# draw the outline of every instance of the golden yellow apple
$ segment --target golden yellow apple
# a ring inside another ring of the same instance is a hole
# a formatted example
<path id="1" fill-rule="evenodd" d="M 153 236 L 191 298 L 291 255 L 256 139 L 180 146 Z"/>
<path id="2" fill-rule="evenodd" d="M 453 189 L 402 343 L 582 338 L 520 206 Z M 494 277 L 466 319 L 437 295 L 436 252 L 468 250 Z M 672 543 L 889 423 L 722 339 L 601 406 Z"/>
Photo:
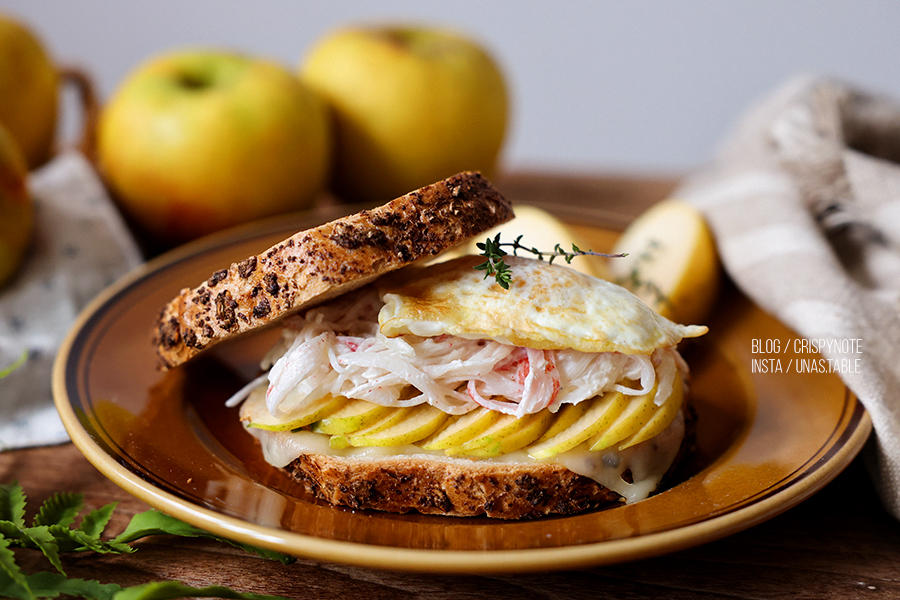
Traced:
<path id="1" fill-rule="evenodd" d="M 33 226 L 33 209 L 31 199 L 27 189 L 27 168 L 25 159 L 21 150 L 7 128 L 0 124 L 0 285 L 6 283 L 17 270 L 24 258 L 31 239 Z"/>
<path id="2" fill-rule="evenodd" d="M 686 324 L 703 323 L 708 316 L 717 296 L 721 277 L 721 267 L 714 238 L 702 214 L 694 207 L 681 200 L 670 198 L 655 205 L 640 215 L 629 225 L 616 242 L 613 249 L 613 253 L 627 253 L 626 257 L 611 259 L 608 263 L 609 270 L 614 281 L 629 289 L 662 315 L 674 321 Z"/>
<path id="3" fill-rule="evenodd" d="M 40 165 L 48 159 L 52 149 L 57 119 L 58 92 L 59 78 L 56 68 L 36 35 L 24 25 L 6 15 L 0 14 L 0 122 L 4 123 L 20 147 L 29 169 Z"/>
<path id="4" fill-rule="evenodd" d="M 457 33 L 435 27 L 349 27 L 329 34 L 314 46 L 301 67 L 301 75 L 330 105 L 334 114 L 336 143 L 332 187 L 337 194 L 348 200 L 373 203 L 390 199 L 464 170 L 480 170 L 488 176 L 495 170 L 506 130 L 508 107 L 507 87 L 498 64 L 480 44 Z"/>
<path id="5" fill-rule="evenodd" d="M 329 167 L 331 138 L 327 110 L 323 102 L 286 67 L 264 59 L 215 50 L 181 50 L 155 57 L 140 65 L 118 88 L 100 115 L 97 140 L 98 166 L 128 218 L 154 239 L 170 245 L 244 222 L 308 207 L 325 186 Z"/>

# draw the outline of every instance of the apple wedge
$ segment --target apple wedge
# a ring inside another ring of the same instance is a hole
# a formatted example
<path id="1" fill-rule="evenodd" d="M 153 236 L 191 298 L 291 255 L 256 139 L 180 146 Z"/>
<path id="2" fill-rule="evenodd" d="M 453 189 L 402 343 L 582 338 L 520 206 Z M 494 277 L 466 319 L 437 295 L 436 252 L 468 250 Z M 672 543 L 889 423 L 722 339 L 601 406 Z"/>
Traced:
<path id="1" fill-rule="evenodd" d="M 547 430 L 537 440 L 537 444 L 551 438 L 571 426 L 587 412 L 591 405 L 591 401 L 574 404 L 567 404 L 560 408 L 555 415 L 554 419 Z"/>
<path id="2" fill-rule="evenodd" d="M 337 410 L 312 424 L 311 428 L 312 432 L 334 435 L 346 434 L 358 431 L 377 422 L 395 409 L 358 399 L 352 399 Z"/>
<path id="3" fill-rule="evenodd" d="M 240 414 L 242 420 L 247 422 L 247 427 L 276 431 L 288 431 L 300 428 L 315 422 L 338 410 L 349 401 L 344 397 L 328 395 L 313 401 L 306 403 L 297 409 L 284 416 L 276 417 L 271 414 L 266 405 L 266 391 L 263 386 L 253 391 L 242 405 Z"/>
<path id="4" fill-rule="evenodd" d="M 386 426 L 369 428 L 357 433 L 346 436 L 350 446 L 398 446 L 413 443 L 432 435 L 450 416 L 439 409 L 427 404 L 422 404 L 413 407 L 399 409 L 403 414 Z"/>
<path id="5" fill-rule="evenodd" d="M 481 407 L 457 418 L 448 420 L 441 429 L 437 430 L 429 439 L 424 440 L 421 445 L 423 449 L 430 450 L 444 449 L 456 446 L 460 446 L 483 432 L 501 418 L 501 413 Z"/>
<path id="6" fill-rule="evenodd" d="M 613 253 L 626 253 L 626 256 L 609 260 L 608 265 L 613 281 L 627 288 L 663 316 L 679 323 L 702 323 L 708 315 L 717 295 L 720 284 L 720 265 L 715 241 L 702 214 L 691 205 L 676 199 L 667 199 L 655 205 L 640 215 L 626 228 L 613 247 Z"/>
<path id="7" fill-rule="evenodd" d="M 539 459 L 549 458 L 557 454 L 570 450 L 600 432 L 606 430 L 609 426 L 625 409 L 630 399 L 620 392 L 608 392 L 601 397 L 586 401 L 590 403 L 588 410 L 573 424 L 554 436 L 528 449 L 528 453 L 532 458 Z"/>
<path id="8" fill-rule="evenodd" d="M 683 402 L 684 389 L 680 372 L 676 377 L 670 395 L 661 406 L 655 408 L 653 415 L 645 425 L 635 433 L 622 441 L 618 447 L 620 451 L 652 438 L 660 433 L 670 425 L 675 418 Z"/>
<path id="9" fill-rule="evenodd" d="M 553 419 L 553 414 L 546 410 L 541 411 L 518 418 L 513 415 L 503 415 L 493 426 L 488 428 L 483 434 L 458 447 L 449 449 L 445 451 L 448 455 L 465 456 L 481 458 L 496 456 L 509 453 L 524 447 L 537 440 L 550 425 Z"/>
<path id="10" fill-rule="evenodd" d="M 609 447 L 623 440 L 639 431 L 650 421 L 657 409 L 654 399 L 656 391 L 656 385 L 650 391 L 645 394 L 634 396 L 628 396 L 628 403 L 624 410 L 606 427 L 596 432 L 590 439 L 589 445 L 590 451 L 598 451 Z"/>

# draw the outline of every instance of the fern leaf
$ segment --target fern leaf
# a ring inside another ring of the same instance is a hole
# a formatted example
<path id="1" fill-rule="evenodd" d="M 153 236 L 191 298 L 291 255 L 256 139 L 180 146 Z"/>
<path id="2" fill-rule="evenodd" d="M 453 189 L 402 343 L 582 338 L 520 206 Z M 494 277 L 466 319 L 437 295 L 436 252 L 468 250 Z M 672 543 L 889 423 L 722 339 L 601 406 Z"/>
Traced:
<path id="1" fill-rule="evenodd" d="M 112 503 L 92 511 L 86 515 L 83 519 L 79 529 L 90 537 L 98 539 L 105 529 L 108 524 L 118 503 Z"/>
<path id="2" fill-rule="evenodd" d="M 15 561 L 15 555 L 10 547 L 9 540 L 0 537 L 0 576 L 0 580 L 5 584 L 3 588 L 18 589 L 21 594 L 14 596 L 0 588 L 0 593 L 5 597 L 9 597 L 24 598 L 28 600 L 34 600 L 36 597 L 26 581 L 26 577 Z"/>
<path id="3" fill-rule="evenodd" d="M 49 561 L 60 573 L 65 574 L 59 555 L 59 549 L 56 538 L 50 531 L 49 526 L 35 526 L 23 530 L 23 537 L 29 541 L 35 548 L 40 550 Z"/>
<path id="4" fill-rule="evenodd" d="M 0 520 L 4 521 L 8 521 L 20 528 L 25 528 L 25 510 L 27 498 L 22 487 L 16 481 L 10 484 L 0 485 Z"/>
<path id="5" fill-rule="evenodd" d="M 34 526 L 45 526 L 58 525 L 66 527 L 74 523 L 76 517 L 83 506 L 83 494 L 64 492 L 55 494 L 46 500 L 42 505 L 34 520 Z"/>

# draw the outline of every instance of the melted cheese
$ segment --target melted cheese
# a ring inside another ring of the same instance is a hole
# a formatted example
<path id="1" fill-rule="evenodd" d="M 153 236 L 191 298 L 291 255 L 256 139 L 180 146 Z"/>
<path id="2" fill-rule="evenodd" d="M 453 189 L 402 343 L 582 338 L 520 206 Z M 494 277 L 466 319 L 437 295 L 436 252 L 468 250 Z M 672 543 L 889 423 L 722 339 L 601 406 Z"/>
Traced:
<path id="1" fill-rule="evenodd" d="M 578 474 L 588 477 L 619 494 L 628 504 L 644 499 L 655 490 L 677 456 L 684 434 L 684 415 L 680 411 L 672 424 L 660 434 L 649 440 L 622 451 L 610 449 L 602 451 L 589 451 L 586 444 L 541 462 L 547 462 L 559 464 Z M 304 454 L 318 454 L 361 459 L 375 459 L 393 456 L 421 457 L 437 461 L 468 462 L 474 459 L 446 457 L 442 451 L 427 451 L 415 445 L 388 447 L 351 447 L 336 449 L 329 447 L 329 436 L 308 431 L 278 432 L 251 428 L 247 430 L 260 441 L 266 461 L 280 469 Z M 522 450 L 496 457 L 476 460 L 504 463 L 537 463 Z M 621 478 L 626 469 L 631 472 L 633 482 L 629 483 Z"/>
<path id="2" fill-rule="evenodd" d="M 622 287 L 578 272 L 570 268 L 533 259 L 509 256 L 505 259 L 512 269 L 513 279 L 509 290 L 505 290 L 493 280 L 484 278 L 484 272 L 472 268 L 483 258 L 468 256 L 426 267 L 415 280 L 401 287 L 381 291 L 385 305 L 379 313 L 380 330 L 385 336 L 394 337 L 407 334 L 429 337 L 447 334 L 470 339 L 492 339 L 505 344 L 542 349 L 573 349 L 584 352 L 620 352 L 628 354 L 649 354 L 658 348 L 674 346 L 683 338 L 700 336 L 708 330 L 703 326 L 687 326 L 676 324 L 660 316 Z"/>

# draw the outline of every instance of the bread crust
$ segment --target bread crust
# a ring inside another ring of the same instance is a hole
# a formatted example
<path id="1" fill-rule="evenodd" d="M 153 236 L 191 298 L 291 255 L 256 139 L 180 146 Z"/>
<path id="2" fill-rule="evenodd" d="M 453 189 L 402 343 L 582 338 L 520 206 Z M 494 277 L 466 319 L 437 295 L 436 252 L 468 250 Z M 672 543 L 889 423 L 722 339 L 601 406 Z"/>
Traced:
<path id="1" fill-rule="evenodd" d="M 512 218 L 511 204 L 478 172 L 465 172 L 407 194 L 380 207 L 363 211 L 296 234 L 261 253 L 247 258 L 215 273 L 203 284 L 193 289 L 185 288 L 161 312 L 152 335 L 160 366 L 164 369 L 179 365 L 210 346 L 249 330 L 267 325 L 289 314 L 362 286 L 391 271 L 436 255 Z"/>

